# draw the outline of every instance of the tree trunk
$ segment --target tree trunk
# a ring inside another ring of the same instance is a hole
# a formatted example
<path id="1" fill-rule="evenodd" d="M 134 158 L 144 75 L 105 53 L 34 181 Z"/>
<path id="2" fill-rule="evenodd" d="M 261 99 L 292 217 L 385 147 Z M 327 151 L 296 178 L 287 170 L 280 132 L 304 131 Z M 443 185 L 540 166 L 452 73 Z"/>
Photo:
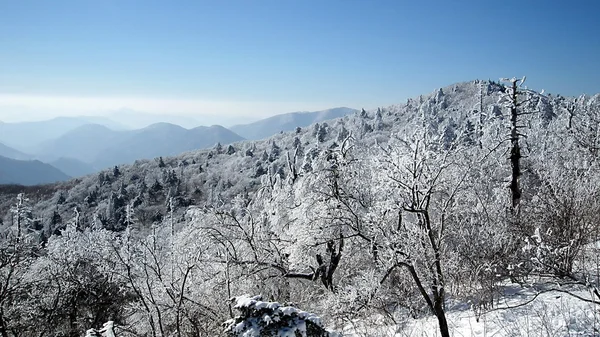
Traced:
<path id="1" fill-rule="evenodd" d="M 8 334 L 6 323 L 4 316 L 2 311 L 0 311 L 0 336 L 3 337 L 9 337 Z"/>
<path id="2" fill-rule="evenodd" d="M 521 190 L 519 184 L 519 176 L 521 175 L 520 162 L 521 155 L 519 142 L 518 125 L 517 126 L 518 118 L 518 113 L 517 108 L 519 103 L 518 102 L 517 84 L 514 80 L 512 84 L 511 111 L 511 141 L 512 145 L 510 158 L 512 170 L 510 187 L 512 196 L 512 205 L 513 209 L 517 208 L 520 202 L 521 196 Z"/>
<path id="3" fill-rule="evenodd" d="M 450 337 L 448 324 L 446 319 L 444 307 L 443 309 L 443 303 L 440 301 L 436 301 L 435 308 L 434 307 L 436 317 L 437 317 L 439 325 L 439 330 L 441 334 L 442 337 Z"/>
<path id="4" fill-rule="evenodd" d="M 74 337 L 78 337 L 79 333 L 77 323 L 77 313 L 76 294 L 73 299 L 71 301 L 71 306 L 68 318 L 69 324 L 69 336 Z"/>

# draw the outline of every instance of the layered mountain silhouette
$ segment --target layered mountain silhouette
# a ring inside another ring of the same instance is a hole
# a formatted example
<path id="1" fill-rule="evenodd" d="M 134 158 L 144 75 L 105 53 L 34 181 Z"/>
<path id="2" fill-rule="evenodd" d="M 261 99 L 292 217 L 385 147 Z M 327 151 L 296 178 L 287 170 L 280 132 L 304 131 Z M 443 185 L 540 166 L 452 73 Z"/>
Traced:
<path id="1" fill-rule="evenodd" d="M 187 128 L 174 124 L 162 122 L 153 124 L 143 128 L 132 130 L 123 124 L 104 117 L 60 117 L 44 121 L 16 123 L 0 123 L 0 152 L 0 156 L 23 161 L 35 159 L 40 161 L 28 161 L 17 165 L 36 166 L 36 169 L 24 169 L 19 176 L 12 169 L 18 163 L 12 163 L 10 179 L 1 180 L 5 182 L 29 184 L 48 182 L 87 175 L 111 166 L 131 163 L 139 159 L 149 159 L 161 156 L 174 156 L 184 152 L 211 147 L 219 143 L 223 145 L 247 139 L 261 139 L 286 131 L 331 119 L 348 115 L 357 111 L 349 108 L 337 108 L 314 112 L 297 112 L 278 115 L 251 123 L 232 127 L 233 131 L 218 125 Z M 147 116 L 142 113 L 129 112 L 128 117 Z M 184 119 L 171 118 L 171 120 L 193 122 L 194 118 Z M 43 172 L 44 168 L 48 170 L 49 179 Z M 29 177 L 32 173 L 41 177 Z M 5 177 L 9 177 L 7 167 Z M 50 164 L 44 166 L 42 162 Z"/>
<path id="2" fill-rule="evenodd" d="M 66 133 L 77 128 L 90 123 L 103 125 L 114 130 L 124 130 L 124 126 L 104 117 L 58 117 L 53 119 L 42 121 L 11 123 L 6 123 L 0 122 L 0 142 L 25 153 L 34 153 L 38 151 L 39 144 L 61 136 Z"/>
<path id="3" fill-rule="evenodd" d="M 4 144 L 0 143 L 0 156 L 1 156 L 12 159 L 22 160 L 31 159 L 32 156 L 24 153 L 15 149 Z"/>
<path id="4" fill-rule="evenodd" d="M 336 118 L 341 117 L 357 112 L 358 110 L 344 107 L 340 107 L 321 111 L 311 112 L 296 112 L 277 115 L 248 124 L 238 125 L 232 126 L 230 129 L 244 138 L 251 140 L 256 140 L 266 138 L 282 131 L 290 131 L 298 127 L 305 127 L 315 123 Z"/>
<path id="5" fill-rule="evenodd" d="M 70 177 L 56 168 L 50 165 L 37 160 L 18 160 L 0 156 L 0 184 L 38 185 L 62 181 L 69 179 Z"/>
<path id="6" fill-rule="evenodd" d="M 166 123 L 158 123 L 139 130 L 115 131 L 104 126 L 95 124 L 83 125 L 43 145 L 38 153 L 39 157 L 48 161 L 53 162 L 61 158 L 70 158 L 72 164 L 74 160 L 85 163 L 95 169 L 100 169 L 115 165 L 130 163 L 138 159 L 144 159 L 162 156 L 171 156 L 184 152 L 213 146 L 218 143 L 225 144 L 243 140 L 240 136 L 221 126 L 201 127 L 186 129 L 177 125 Z M 69 168 L 61 166 L 67 172 L 78 168 Z"/>
<path id="7" fill-rule="evenodd" d="M 65 157 L 61 157 L 48 163 L 52 165 L 52 166 L 72 177 L 78 177 L 87 175 L 93 173 L 97 171 L 93 166 L 82 161 L 73 158 Z"/>
<path id="8" fill-rule="evenodd" d="M 109 115 L 110 119 L 127 126 L 130 129 L 141 129 L 157 123 L 166 123 L 178 125 L 187 128 L 193 128 L 203 124 L 201 121 L 193 117 L 170 114 L 153 114 L 124 108 L 114 112 Z M 102 123 L 95 123 L 97 124 L 106 125 Z"/>
<path id="9" fill-rule="evenodd" d="M 83 206 L 84 214 L 94 214 L 109 207 L 117 207 L 114 199 L 125 186 L 127 198 L 111 213 L 113 217 L 109 222 L 122 224 L 125 209 L 135 197 L 143 194 L 142 203 L 135 211 L 150 214 L 163 213 L 166 198 L 178 198 L 177 212 L 185 210 L 188 204 L 201 205 L 232 199 L 244 193 L 253 193 L 269 182 L 285 181 L 295 172 L 300 175 L 311 174 L 314 161 L 327 151 L 338 147 L 349 135 L 353 135 L 352 141 L 384 147 L 391 135 L 411 135 L 417 129 L 426 130 L 428 136 L 440 141 L 440 146 L 449 147 L 456 143 L 479 149 L 477 144 L 481 140 L 495 146 L 497 140 L 501 141 L 507 120 L 501 118 L 506 111 L 499 102 L 504 87 L 496 83 L 484 81 L 473 81 L 440 88 L 428 94 L 409 99 L 402 103 L 358 113 L 353 113 L 328 121 L 319 121 L 319 129 L 315 125 L 304 127 L 298 132 L 276 132 L 267 140 L 248 141 L 231 144 L 233 151 L 208 149 L 218 142 L 215 138 L 241 140 L 240 136 L 222 127 L 185 129 L 175 125 L 163 123 L 139 130 L 122 132 L 114 131 L 98 125 L 88 125 L 46 144 L 49 151 L 77 154 L 105 167 L 102 172 L 52 186 L 45 197 L 40 196 L 38 210 L 39 214 L 51 214 L 56 208 L 56 202 L 50 202 L 56 191 L 67 191 L 70 202 Z M 532 92 L 531 111 L 542 111 L 543 101 L 553 111 L 527 116 L 538 120 L 560 118 L 566 121 L 565 111 L 556 108 L 560 103 L 558 97 L 546 97 Z M 592 110 L 600 105 L 598 96 L 575 102 L 583 112 L 584 108 Z M 546 125 L 559 128 L 558 124 L 540 122 L 537 129 L 527 133 L 532 138 L 546 134 Z M 0 187 L 0 210 L 9 208 L 15 195 L 3 195 Z M 72 216 L 71 204 L 60 205 L 59 211 L 64 219 Z M 119 167 L 119 177 L 115 177 L 110 165 L 129 163 Z M 162 155 L 164 166 L 151 158 Z M 480 120 L 483 126 L 479 133 L 474 127 Z M 136 153 L 146 158 L 135 162 Z M 145 224 L 149 226 L 152 221 L 147 215 Z M 97 152 L 94 158 L 89 148 Z M 149 191 L 152 184 L 156 190 Z M 179 185 L 184 188 L 170 188 Z"/>

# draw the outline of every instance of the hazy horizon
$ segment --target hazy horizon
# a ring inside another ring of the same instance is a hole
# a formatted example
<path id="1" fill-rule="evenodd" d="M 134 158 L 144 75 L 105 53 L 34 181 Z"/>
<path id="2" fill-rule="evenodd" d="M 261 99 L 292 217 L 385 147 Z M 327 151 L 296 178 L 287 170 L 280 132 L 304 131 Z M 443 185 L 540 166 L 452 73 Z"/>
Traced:
<path id="1" fill-rule="evenodd" d="M 58 118 L 62 118 L 105 119 L 116 123 L 129 129 L 142 128 L 149 125 L 162 122 L 176 124 L 186 128 L 192 128 L 198 126 L 203 126 L 220 125 L 228 128 L 232 126 L 252 123 L 267 118 L 290 113 L 307 113 L 339 108 L 343 106 L 331 106 L 324 108 L 316 108 L 304 110 L 293 110 L 281 112 L 276 112 L 276 109 L 272 114 L 264 113 L 259 113 L 252 115 L 241 116 L 237 115 L 201 114 L 193 114 L 195 113 L 184 114 L 153 112 L 137 110 L 124 107 L 114 110 L 90 110 L 85 113 L 79 113 L 75 110 L 71 113 L 64 113 L 64 111 L 50 110 L 41 111 L 29 108 L 19 107 L 6 110 L 16 112 L 15 114 L 0 113 L 0 123 L 7 123 L 11 124 L 20 123 L 49 121 Z"/>

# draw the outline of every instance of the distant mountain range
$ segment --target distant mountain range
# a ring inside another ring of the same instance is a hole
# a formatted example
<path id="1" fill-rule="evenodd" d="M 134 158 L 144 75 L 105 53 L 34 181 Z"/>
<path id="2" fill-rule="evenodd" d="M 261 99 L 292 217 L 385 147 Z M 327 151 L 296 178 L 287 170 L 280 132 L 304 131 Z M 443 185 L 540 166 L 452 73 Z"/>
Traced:
<path id="1" fill-rule="evenodd" d="M 53 119 L 44 121 L 25 122 L 15 123 L 6 123 L 0 122 L 0 142 L 25 153 L 33 153 L 37 151 L 39 144 L 58 137 L 78 127 L 91 123 L 103 125 L 114 130 L 124 130 L 124 126 L 109 119 L 104 117 L 58 117 Z"/>
<path id="2" fill-rule="evenodd" d="M 70 177 L 56 168 L 48 164 L 35 160 L 16 160 L 0 156 L 0 184 L 10 184 L 33 185 L 51 183 L 59 181 L 63 181 L 69 179 Z"/>
<path id="3" fill-rule="evenodd" d="M 202 121 L 193 117 L 187 116 L 182 116 L 170 114 L 152 114 L 129 109 L 121 109 L 108 115 L 109 119 L 116 121 L 122 125 L 126 125 L 128 129 L 141 129 L 157 123 L 166 123 L 178 125 L 188 129 L 203 125 Z M 100 123 L 95 124 L 99 124 L 107 126 L 106 124 Z"/>
<path id="4" fill-rule="evenodd" d="M 15 149 L 4 144 L 0 143 L 0 156 L 6 157 L 8 158 L 22 160 L 31 159 L 32 156 L 24 153 Z"/>
<path id="5" fill-rule="evenodd" d="M 248 124 L 233 126 L 231 130 L 218 125 L 187 128 L 175 124 L 163 122 L 154 124 L 138 129 L 129 129 L 122 121 L 128 118 L 133 121 L 139 116 L 138 124 L 160 117 L 131 111 L 124 111 L 118 123 L 106 117 L 60 117 L 45 121 L 16 123 L 0 123 L 0 155 L 6 160 L 13 159 L 4 171 L 4 178 L 0 182 L 6 182 L 26 184 L 49 182 L 87 175 L 112 166 L 131 163 L 138 159 L 147 159 L 163 156 L 174 156 L 184 152 L 215 146 L 218 142 L 223 145 L 247 139 L 261 139 L 286 131 L 354 113 L 356 110 L 348 108 L 336 108 L 317 112 L 297 112 L 278 115 Z M 197 122 L 194 118 L 171 116 L 170 120 L 190 124 Z M 20 172 L 17 167 L 23 168 Z"/>
<path id="6" fill-rule="evenodd" d="M 49 162 L 49 164 L 63 172 L 68 175 L 72 177 L 79 177 L 94 173 L 99 171 L 91 165 L 79 160 L 73 158 L 65 157 L 61 157 Z"/>
<path id="7" fill-rule="evenodd" d="M 216 145 L 217 143 L 226 144 L 242 140 L 243 138 L 222 126 L 200 127 L 186 129 L 177 125 L 165 123 L 158 123 L 139 130 L 115 131 L 101 125 L 91 124 L 78 127 L 55 139 L 44 143 L 37 155 L 41 158 L 51 162 L 61 158 L 70 158 L 89 165 L 97 170 L 116 165 L 130 163 L 137 159 L 144 159 L 162 156 L 170 156 L 191 150 L 200 149 Z M 69 171 L 72 169 L 63 166 L 64 171 Z"/>
<path id="8" fill-rule="evenodd" d="M 183 152 L 205 148 L 214 146 L 218 143 L 227 144 L 243 140 L 243 138 L 231 131 L 221 126 L 216 125 L 208 127 L 203 126 L 190 129 L 186 129 L 176 125 L 165 123 L 159 123 L 139 130 L 124 132 L 121 134 L 122 138 L 111 143 L 100 152 L 92 163 L 95 167 L 100 168 L 131 162 L 137 159 L 146 159 L 161 156 L 172 156 Z"/>
<path id="9" fill-rule="evenodd" d="M 358 110 L 344 107 L 340 107 L 321 111 L 311 112 L 296 112 L 277 115 L 248 124 L 231 126 L 230 129 L 239 135 L 249 140 L 256 140 L 266 138 L 282 131 L 290 131 L 298 127 L 305 127 L 315 123 L 341 117 L 357 112 Z"/>

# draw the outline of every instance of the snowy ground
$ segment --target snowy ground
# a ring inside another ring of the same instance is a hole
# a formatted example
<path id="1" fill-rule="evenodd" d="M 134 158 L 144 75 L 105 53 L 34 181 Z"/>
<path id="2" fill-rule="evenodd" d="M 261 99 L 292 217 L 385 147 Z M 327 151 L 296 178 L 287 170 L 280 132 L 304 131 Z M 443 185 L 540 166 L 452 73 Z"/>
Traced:
<path id="1" fill-rule="evenodd" d="M 465 305 L 449 310 L 447 316 L 452 336 L 492 336 L 496 337 L 529 336 L 600 336 L 600 305 L 584 302 L 564 292 L 568 291 L 578 296 L 586 298 L 593 298 L 589 292 L 583 289 L 565 288 L 554 287 L 547 284 L 543 285 L 538 284 L 531 287 L 525 288 L 518 285 L 506 285 L 503 298 L 496 307 L 483 314 L 477 319 L 475 313 Z M 432 316 L 426 318 L 411 320 L 400 326 L 374 329 L 372 325 L 368 328 L 352 327 L 346 327 L 344 336 L 360 337 L 365 336 L 398 337 L 429 337 L 440 336 L 436 318 Z"/>

